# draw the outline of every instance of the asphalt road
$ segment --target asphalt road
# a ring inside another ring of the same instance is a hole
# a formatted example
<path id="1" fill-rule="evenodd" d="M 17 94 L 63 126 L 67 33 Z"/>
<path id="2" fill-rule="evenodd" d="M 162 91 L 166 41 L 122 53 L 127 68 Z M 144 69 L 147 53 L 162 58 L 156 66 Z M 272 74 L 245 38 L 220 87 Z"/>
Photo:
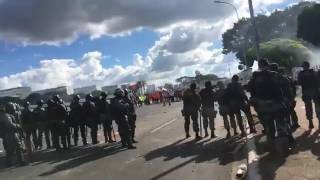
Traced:
<path id="1" fill-rule="evenodd" d="M 185 134 L 183 128 L 183 119 L 180 111 L 182 107 L 182 103 L 174 103 L 171 107 L 158 105 L 145 106 L 138 109 L 137 136 L 138 143 L 136 150 L 130 150 L 122 149 L 118 143 L 112 144 L 100 144 L 95 146 L 77 147 L 65 152 L 41 151 L 35 153 L 34 160 L 29 166 L 21 167 L 15 167 L 7 169 L 2 166 L 4 158 L 0 156 L 0 180 L 10 179 L 17 180 L 53 179 L 84 180 L 92 179 L 125 180 L 129 179 L 136 180 L 182 180 L 209 180 L 224 180 L 233 179 L 238 165 L 246 160 L 247 151 L 244 145 L 244 139 L 236 138 L 229 140 L 224 139 L 226 134 L 220 116 L 216 120 L 216 133 L 219 138 L 211 139 L 207 138 L 197 142 L 193 140 L 193 137 L 185 140 Z"/>

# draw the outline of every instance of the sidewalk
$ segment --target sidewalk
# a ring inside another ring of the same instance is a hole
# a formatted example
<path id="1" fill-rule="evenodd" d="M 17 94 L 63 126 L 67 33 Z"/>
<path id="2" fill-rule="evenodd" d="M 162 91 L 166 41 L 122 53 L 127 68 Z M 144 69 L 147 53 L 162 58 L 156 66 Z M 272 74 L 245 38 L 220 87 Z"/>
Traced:
<path id="1" fill-rule="evenodd" d="M 246 179 L 254 179 L 271 180 L 275 179 L 280 180 L 315 180 L 320 179 L 320 142 L 318 126 L 318 122 L 317 118 L 314 118 L 314 122 L 315 128 L 311 131 L 308 130 L 308 123 L 305 116 L 305 111 L 303 102 L 299 99 L 297 103 L 296 109 L 299 119 L 299 124 L 302 126 L 293 134 L 297 141 L 297 145 L 290 154 L 285 153 L 281 152 L 281 148 L 277 147 L 282 143 L 281 140 L 277 140 L 276 146 L 271 148 L 267 148 L 266 140 L 264 136 L 260 133 L 254 136 L 254 138 L 250 140 L 253 141 L 256 148 L 256 153 L 258 157 L 258 161 L 253 165 L 249 163 L 249 174 Z M 257 174 L 261 177 L 254 177 L 250 174 Z M 258 125 L 259 132 L 261 132 L 262 127 Z M 273 148 L 277 150 L 267 151 Z"/>

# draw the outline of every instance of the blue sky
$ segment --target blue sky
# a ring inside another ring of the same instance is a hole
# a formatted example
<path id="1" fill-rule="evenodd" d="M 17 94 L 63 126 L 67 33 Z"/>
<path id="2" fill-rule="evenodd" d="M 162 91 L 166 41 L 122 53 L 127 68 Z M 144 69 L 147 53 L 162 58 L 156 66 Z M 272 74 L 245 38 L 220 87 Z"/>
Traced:
<path id="1" fill-rule="evenodd" d="M 35 45 L 25 46 L 14 43 L 7 43 L 4 41 L 0 41 L 0 52 L 1 56 L 0 61 L 0 76 L 4 76 L 21 72 L 26 70 L 31 67 L 35 68 L 39 66 L 39 61 L 45 59 L 72 59 L 81 60 L 82 56 L 87 52 L 94 51 L 101 51 L 105 56 L 102 64 L 107 68 L 119 64 L 126 66 L 132 63 L 133 57 L 134 54 L 138 53 L 142 55 L 146 55 L 148 48 L 152 46 L 159 37 L 158 33 L 145 29 L 140 31 L 134 32 L 130 35 L 125 37 L 110 37 L 106 36 L 101 38 L 92 40 L 87 36 L 82 36 L 74 42 L 69 45 L 54 46 L 48 45 Z"/>
<path id="2" fill-rule="evenodd" d="M 232 23 L 237 19 L 231 7 L 214 5 L 210 0 L 203 0 L 200 4 L 190 0 L 173 0 L 172 3 L 155 1 L 157 2 L 138 0 L 134 3 L 128 0 L 127 3 L 122 3 L 107 1 L 103 2 L 95 0 L 81 4 L 75 7 L 71 1 L 47 1 L 33 0 L 28 3 L 15 0 L 2 0 L 0 4 L 0 42 L 0 89 L 18 86 L 27 85 L 35 89 L 41 89 L 62 84 L 74 86 L 85 86 L 91 83 L 104 84 L 124 83 L 143 79 L 153 81 L 161 80 L 161 82 L 170 81 L 181 75 L 190 75 L 196 70 L 200 70 L 205 73 L 217 73 L 223 77 L 227 71 L 222 63 L 227 63 L 236 72 L 237 63 L 232 56 L 224 56 L 219 53 L 221 46 L 221 35 L 225 29 L 232 27 Z M 255 0 L 255 8 L 258 13 L 265 13 L 265 10 L 271 11 L 277 8 L 283 8 L 297 0 L 273 0 L 269 2 L 262 0 Z M 233 1 L 238 6 L 241 17 L 248 15 L 246 1 Z M 56 69 L 48 67 L 52 64 L 63 67 L 58 79 L 52 78 L 50 74 L 55 73 Z M 43 13 L 33 7 L 36 3 L 49 11 Z M 65 7 L 63 11 L 59 12 L 55 7 Z M 35 81 L 49 82 L 46 86 Z M 71 59 L 71 63 L 64 60 Z M 211 62 L 212 66 L 205 66 Z M 39 81 L 39 76 L 44 78 Z M 72 77 L 77 75 L 78 79 Z M 111 7 L 110 3 L 114 3 Z"/>

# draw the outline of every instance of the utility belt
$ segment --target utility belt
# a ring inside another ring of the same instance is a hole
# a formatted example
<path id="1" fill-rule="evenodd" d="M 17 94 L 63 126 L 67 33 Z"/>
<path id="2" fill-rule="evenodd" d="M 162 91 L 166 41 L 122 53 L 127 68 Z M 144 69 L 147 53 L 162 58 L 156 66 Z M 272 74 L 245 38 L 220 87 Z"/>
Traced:
<path id="1" fill-rule="evenodd" d="M 198 109 L 194 107 L 185 107 L 185 108 L 181 110 L 182 116 L 189 116 L 193 114 L 198 113 Z"/>
<path id="2" fill-rule="evenodd" d="M 99 121 L 102 122 L 106 121 L 108 117 L 108 115 L 103 113 L 99 115 Z"/>
<path id="3" fill-rule="evenodd" d="M 255 108 L 255 110 L 259 113 L 278 113 L 286 108 L 282 102 L 277 102 L 273 100 L 265 100 L 254 98 L 255 99 L 251 99 L 251 102 Z"/>
<path id="4" fill-rule="evenodd" d="M 219 111 L 220 115 L 224 116 L 229 114 L 230 112 L 230 108 L 226 105 L 219 105 Z"/>
<path id="5" fill-rule="evenodd" d="M 208 117 L 212 117 L 216 118 L 217 113 L 218 112 L 213 109 L 215 108 L 202 108 L 202 112 L 201 110 L 203 116 Z"/>

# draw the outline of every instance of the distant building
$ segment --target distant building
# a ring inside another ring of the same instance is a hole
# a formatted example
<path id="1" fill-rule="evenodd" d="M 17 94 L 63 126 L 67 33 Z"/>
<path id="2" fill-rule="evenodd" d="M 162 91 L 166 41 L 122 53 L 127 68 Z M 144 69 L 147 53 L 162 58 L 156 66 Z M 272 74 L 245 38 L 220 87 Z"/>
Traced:
<path id="1" fill-rule="evenodd" d="M 169 83 L 165 83 L 164 88 L 169 89 L 173 89 L 173 84 Z"/>
<path id="2" fill-rule="evenodd" d="M 73 91 L 74 94 L 89 94 L 97 90 L 98 90 L 96 85 L 91 86 L 83 87 L 79 88 L 75 88 Z"/>
<path id="3" fill-rule="evenodd" d="M 153 84 L 149 84 L 151 85 L 147 85 L 147 93 L 149 94 L 150 93 L 154 93 L 156 90 L 156 86 Z"/>
<path id="4" fill-rule="evenodd" d="M 116 85 L 112 85 L 110 86 L 105 86 L 100 89 L 105 92 L 106 92 L 111 95 L 112 94 L 114 94 L 115 90 L 119 87 Z"/>
<path id="5" fill-rule="evenodd" d="M 42 95 L 47 94 L 55 93 L 60 94 L 70 94 L 69 92 L 69 88 L 68 90 L 67 86 L 61 86 L 61 87 L 46 89 L 35 91 L 31 92 L 33 93 L 37 93 Z"/>
<path id="6" fill-rule="evenodd" d="M 19 87 L 15 88 L 7 89 L 4 90 L 0 90 L 0 97 L 17 97 L 21 99 L 23 99 L 27 97 L 31 92 L 31 88 L 29 87 Z"/>
<path id="7" fill-rule="evenodd" d="M 122 84 L 121 87 L 123 89 L 128 89 L 130 85 L 128 84 Z"/>
<path id="8" fill-rule="evenodd" d="M 31 92 L 33 93 L 31 94 L 40 94 L 42 99 L 46 101 L 56 95 L 59 95 L 64 101 L 69 102 L 72 100 L 72 96 L 71 98 L 70 93 L 71 95 L 73 90 L 69 88 L 66 86 L 63 86 L 55 88 L 40 90 Z"/>

